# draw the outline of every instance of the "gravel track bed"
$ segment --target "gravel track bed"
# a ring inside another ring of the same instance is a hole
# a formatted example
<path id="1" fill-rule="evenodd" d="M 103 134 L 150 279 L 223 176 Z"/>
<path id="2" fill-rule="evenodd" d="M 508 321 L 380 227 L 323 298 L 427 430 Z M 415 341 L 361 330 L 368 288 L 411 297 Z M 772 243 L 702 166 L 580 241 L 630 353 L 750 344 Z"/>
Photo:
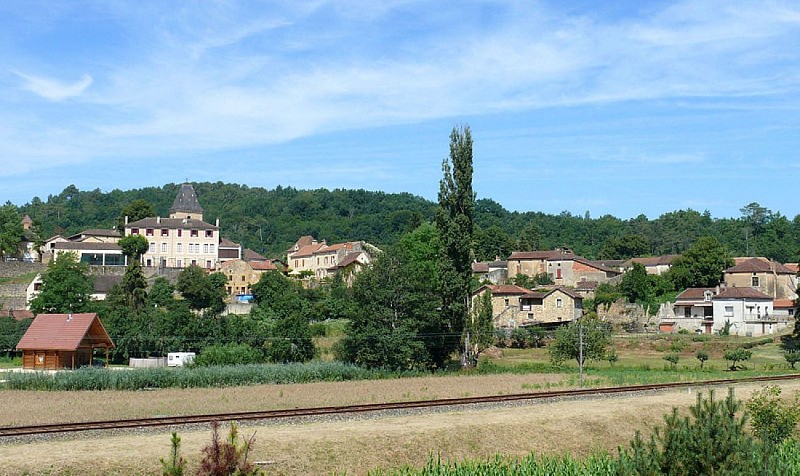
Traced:
<path id="1" fill-rule="evenodd" d="M 463 412 L 472 412 L 528 406 L 545 405 L 559 401 L 611 399 L 631 398 L 660 393 L 680 391 L 692 391 L 696 388 L 713 388 L 721 386 L 701 386 L 688 384 L 683 388 L 675 388 L 655 390 L 634 391 L 625 393 L 573 396 L 549 397 L 538 399 L 440 406 L 405 409 L 393 409 L 364 412 L 281 418 L 260 420 L 243 420 L 240 424 L 250 427 L 261 427 L 354 421 L 366 421 L 388 418 Z M 65 441 L 94 439 L 117 435 L 155 434 L 175 431 L 179 433 L 184 432 L 205 431 L 209 429 L 209 423 L 193 423 L 188 424 L 116 429 L 90 430 L 86 431 L 5 437 L 0 437 L 0 445 L 19 444 L 61 440 Z"/>

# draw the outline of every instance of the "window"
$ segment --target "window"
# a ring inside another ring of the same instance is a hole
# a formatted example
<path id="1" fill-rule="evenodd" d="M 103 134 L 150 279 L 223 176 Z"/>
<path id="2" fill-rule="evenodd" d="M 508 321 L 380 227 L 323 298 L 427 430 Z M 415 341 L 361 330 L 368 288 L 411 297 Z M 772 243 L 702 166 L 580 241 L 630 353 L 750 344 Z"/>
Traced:
<path id="1" fill-rule="evenodd" d="M 534 316 L 533 313 L 529 313 L 528 312 L 527 317 L 529 320 L 533 320 Z"/>
<path id="2" fill-rule="evenodd" d="M 563 302 L 561 298 L 558 298 L 556 301 L 557 308 L 562 308 L 563 304 Z"/>
<path id="3" fill-rule="evenodd" d="M 754 287 L 758 287 L 759 285 L 759 277 L 757 276 L 753 276 L 751 279 L 751 286 Z"/>
<path id="4" fill-rule="evenodd" d="M 153 253 L 155 252 L 155 248 L 156 244 L 152 242 L 150 243 L 149 244 L 149 252 Z"/>
<path id="5" fill-rule="evenodd" d="M 146 229 L 146 236 L 153 236 L 154 234 L 154 229 Z"/>
<path id="6" fill-rule="evenodd" d="M 180 237 L 182 236 L 182 231 L 183 230 L 179 229 L 177 231 L 177 236 Z"/>
<path id="7" fill-rule="evenodd" d="M 182 266 L 182 260 L 180 259 L 179 258 L 176 262 L 176 266 L 179 268 L 183 267 Z"/>
<path id="8" fill-rule="evenodd" d="M 193 259 L 192 261 L 191 259 L 191 264 L 192 266 L 196 266 L 197 265 L 197 261 Z"/>
<path id="9" fill-rule="evenodd" d="M 134 235 L 138 235 L 139 233 L 139 229 L 137 228 L 132 228 L 131 230 L 131 234 Z"/>
<path id="10" fill-rule="evenodd" d="M 161 251 L 162 253 L 166 253 L 168 250 L 168 244 L 166 243 L 162 243 L 161 246 Z"/>
<path id="11" fill-rule="evenodd" d="M 231 275 L 228 276 L 228 281 L 232 281 L 233 280 L 233 276 Z"/>
<path id="12" fill-rule="evenodd" d="M 245 281 L 245 277 L 243 274 L 241 277 L 241 281 L 243 282 Z"/>
<path id="13" fill-rule="evenodd" d="M 212 244 L 209 244 L 209 251 L 210 253 L 214 253 L 215 252 L 214 250 L 215 246 L 212 242 Z"/>
<path id="14" fill-rule="evenodd" d="M 177 253 L 181 253 L 182 251 L 182 243 L 177 243 L 176 246 L 176 251 Z"/>
<path id="15" fill-rule="evenodd" d="M 725 306 L 724 311 L 724 316 L 727 317 L 733 317 L 734 313 L 734 307 L 732 306 Z"/>
<path id="16" fill-rule="evenodd" d="M 206 254 L 208 253 L 208 244 L 206 243 L 207 244 L 203 244 L 203 253 Z"/>
<path id="17" fill-rule="evenodd" d="M 40 291 L 42 287 L 42 283 L 41 282 L 37 282 L 35 283 L 34 284 L 34 291 Z"/>
<path id="18" fill-rule="evenodd" d="M 199 237 L 198 230 L 191 230 L 190 232 L 190 236 L 193 237 Z"/>
<path id="19" fill-rule="evenodd" d="M 212 267 L 212 263 L 211 260 L 206 260 L 206 268 L 209 269 Z"/>
<path id="20" fill-rule="evenodd" d="M 206 230 L 205 233 L 205 237 L 208 238 L 213 238 L 213 230 Z"/>
<path id="21" fill-rule="evenodd" d="M 161 229 L 161 236 L 169 236 L 169 230 L 167 229 Z"/>
<path id="22" fill-rule="evenodd" d="M 505 306 L 509 306 L 509 299 L 507 298 L 504 299 L 504 304 Z"/>
<path id="23" fill-rule="evenodd" d="M 686 318 L 690 318 L 691 316 L 691 308 L 687 306 L 688 307 L 684 307 L 684 317 Z"/>

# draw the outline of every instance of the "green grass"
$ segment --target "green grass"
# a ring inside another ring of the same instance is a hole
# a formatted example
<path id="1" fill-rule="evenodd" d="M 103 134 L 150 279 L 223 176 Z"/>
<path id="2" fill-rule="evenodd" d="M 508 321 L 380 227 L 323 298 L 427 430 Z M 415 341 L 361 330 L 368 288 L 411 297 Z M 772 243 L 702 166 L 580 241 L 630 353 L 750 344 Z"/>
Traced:
<path id="1" fill-rule="evenodd" d="M 11 277 L 0 277 L 0 285 L 15 284 L 29 284 L 36 276 L 39 272 L 31 272 L 20 275 Z"/>

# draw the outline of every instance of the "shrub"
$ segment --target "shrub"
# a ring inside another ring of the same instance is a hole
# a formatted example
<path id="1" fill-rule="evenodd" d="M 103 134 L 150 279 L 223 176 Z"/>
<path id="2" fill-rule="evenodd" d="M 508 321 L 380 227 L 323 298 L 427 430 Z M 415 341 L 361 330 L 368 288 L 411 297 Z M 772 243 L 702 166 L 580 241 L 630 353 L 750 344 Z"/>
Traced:
<path id="1" fill-rule="evenodd" d="M 195 358 L 192 365 L 196 367 L 253 364 L 263 362 L 263 357 L 262 353 L 246 344 L 224 344 L 222 345 L 212 345 L 205 348 Z"/>
<path id="2" fill-rule="evenodd" d="M 162 476 L 183 476 L 184 472 L 185 472 L 186 462 L 180 455 L 180 438 L 177 433 L 173 431 L 171 435 L 171 448 L 168 461 L 162 458 L 160 461 L 162 466 Z"/>
<path id="3" fill-rule="evenodd" d="M 800 400 L 796 394 L 792 405 L 780 398 L 781 390 L 779 386 L 771 385 L 754 392 L 748 401 L 746 407 L 751 417 L 751 425 L 755 436 L 765 443 L 768 449 L 774 448 L 793 433 L 800 418 Z"/>
<path id="4" fill-rule="evenodd" d="M 679 354 L 675 353 L 671 353 L 664 356 L 663 359 L 670 363 L 673 370 L 676 368 L 678 362 L 680 357 Z"/>
<path id="5" fill-rule="evenodd" d="M 219 435 L 219 422 L 214 421 L 211 425 L 212 429 L 212 442 L 202 450 L 204 454 L 197 476 L 220 476 L 229 475 L 246 476 L 263 474 L 263 472 L 247 461 L 249 453 L 255 438 L 255 433 L 248 439 L 239 436 L 238 427 L 235 422 L 230 422 L 228 437 L 225 441 L 221 441 Z"/>
<path id="6" fill-rule="evenodd" d="M 710 340 L 711 340 L 711 336 L 704 334 L 696 334 L 691 337 L 692 342 L 706 342 Z"/>
<path id="7" fill-rule="evenodd" d="M 704 366 L 704 362 L 708 360 L 709 358 L 709 354 L 704 350 L 698 350 L 695 356 L 700 362 L 700 366 L 702 370 Z"/>
<path id="8" fill-rule="evenodd" d="M 684 328 L 685 329 L 680 329 L 678 332 L 678 334 L 684 335 L 688 335 L 690 332 L 689 330 Z"/>
<path id="9" fill-rule="evenodd" d="M 732 349 L 725 350 L 724 355 L 724 359 L 731 362 L 730 370 L 734 371 L 738 369 L 736 366 L 737 362 L 749 360 L 752 356 L 752 351 L 740 348 Z"/>
<path id="10" fill-rule="evenodd" d="M 800 351 L 795 350 L 793 351 L 787 351 L 783 354 L 786 361 L 790 364 L 792 369 L 795 369 L 795 364 L 800 361 Z"/>

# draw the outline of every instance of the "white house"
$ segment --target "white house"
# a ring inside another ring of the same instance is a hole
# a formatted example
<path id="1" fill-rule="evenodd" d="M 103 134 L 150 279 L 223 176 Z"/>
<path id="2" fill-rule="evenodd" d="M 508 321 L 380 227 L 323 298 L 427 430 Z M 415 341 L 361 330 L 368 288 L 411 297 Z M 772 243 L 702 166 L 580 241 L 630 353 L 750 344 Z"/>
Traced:
<path id="1" fill-rule="evenodd" d="M 728 287 L 712 297 L 713 311 L 713 330 L 718 333 L 729 321 L 730 325 L 730 335 L 747 336 L 757 336 L 774 334 L 788 326 L 788 318 L 775 315 L 773 307 L 773 298 L 751 287 Z"/>

